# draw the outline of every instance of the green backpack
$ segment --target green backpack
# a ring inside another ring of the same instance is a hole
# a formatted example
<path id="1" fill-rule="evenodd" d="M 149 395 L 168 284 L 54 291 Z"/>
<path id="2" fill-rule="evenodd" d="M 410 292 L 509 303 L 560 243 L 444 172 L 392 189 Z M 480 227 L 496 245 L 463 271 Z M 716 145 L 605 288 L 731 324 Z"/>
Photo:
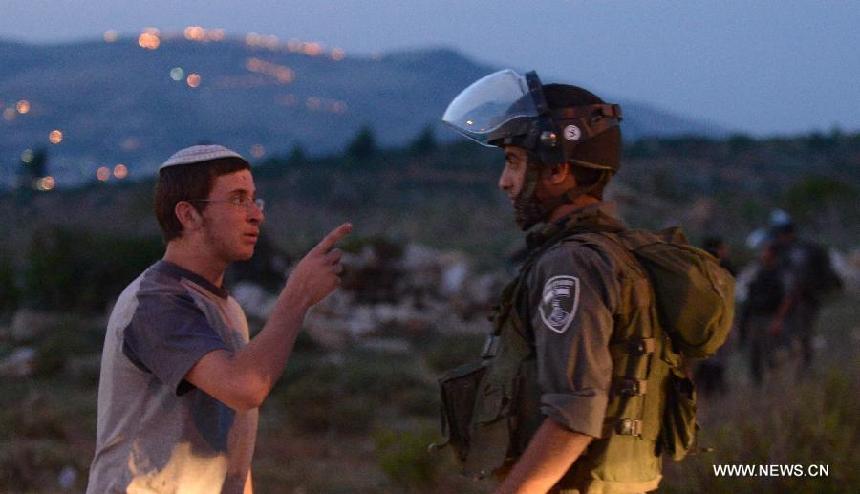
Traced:
<path id="1" fill-rule="evenodd" d="M 690 358 L 703 358 L 715 354 L 727 338 L 732 326 L 734 314 L 734 277 L 720 265 L 719 260 L 708 252 L 690 245 L 679 227 L 673 227 L 656 232 L 641 230 L 614 230 L 600 231 L 586 235 L 601 237 L 621 246 L 631 253 L 648 274 L 655 294 L 655 304 L 660 327 L 669 336 L 674 353 Z M 661 431 L 662 451 L 676 461 L 680 461 L 694 448 L 698 427 L 696 419 L 697 405 L 694 384 L 684 373 L 678 361 L 671 367 Z"/>
<path id="2" fill-rule="evenodd" d="M 708 252 L 690 245 L 679 227 L 673 227 L 656 232 L 629 230 L 601 234 L 621 244 L 631 252 L 649 274 L 656 294 L 656 303 L 661 326 L 670 335 L 675 351 L 687 357 L 702 358 L 715 354 L 725 341 L 731 329 L 734 315 L 734 279 L 730 273 L 719 265 L 719 260 Z"/>

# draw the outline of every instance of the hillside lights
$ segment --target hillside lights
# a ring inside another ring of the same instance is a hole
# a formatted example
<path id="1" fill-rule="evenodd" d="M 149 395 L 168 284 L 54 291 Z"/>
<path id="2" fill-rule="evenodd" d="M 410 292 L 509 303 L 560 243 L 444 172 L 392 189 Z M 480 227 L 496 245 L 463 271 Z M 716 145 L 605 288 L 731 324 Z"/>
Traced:
<path id="1" fill-rule="evenodd" d="M 61 143 L 64 137 L 63 132 L 57 129 L 54 130 L 49 133 L 49 141 L 53 144 L 57 144 Z"/>
<path id="2" fill-rule="evenodd" d="M 113 172 L 113 176 L 118 179 L 121 180 L 127 177 L 129 172 L 127 167 L 124 163 L 120 163 L 114 166 Z"/>

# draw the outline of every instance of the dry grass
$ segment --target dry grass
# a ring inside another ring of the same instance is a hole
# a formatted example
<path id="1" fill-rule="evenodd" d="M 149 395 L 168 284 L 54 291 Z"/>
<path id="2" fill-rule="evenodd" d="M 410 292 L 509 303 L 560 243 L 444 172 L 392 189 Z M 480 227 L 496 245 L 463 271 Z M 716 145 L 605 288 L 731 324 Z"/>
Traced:
<path id="1" fill-rule="evenodd" d="M 715 450 L 690 457 L 681 464 L 667 464 L 664 492 L 770 493 L 785 492 L 860 492 L 860 448 L 860 417 L 857 398 L 860 392 L 860 354 L 857 347 L 860 334 L 860 310 L 855 297 L 844 297 L 826 308 L 818 322 L 819 348 L 812 370 L 800 371 L 796 364 L 800 358 L 795 352 L 782 355 L 781 365 L 768 374 L 763 389 L 754 388 L 746 378 L 745 360 L 734 354 L 729 360 L 729 392 L 723 396 L 700 398 L 700 446 Z M 784 476 L 776 477 L 716 477 L 713 466 L 721 464 L 788 465 L 828 465 L 830 476 L 817 478 Z"/>

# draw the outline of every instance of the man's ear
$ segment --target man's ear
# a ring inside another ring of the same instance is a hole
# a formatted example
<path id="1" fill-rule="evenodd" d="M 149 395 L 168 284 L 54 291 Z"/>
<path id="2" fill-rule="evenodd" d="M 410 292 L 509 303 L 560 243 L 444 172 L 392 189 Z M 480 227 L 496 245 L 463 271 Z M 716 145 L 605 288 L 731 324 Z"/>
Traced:
<path id="1" fill-rule="evenodd" d="M 192 231 L 198 229 L 203 223 L 203 219 L 201 214 L 190 202 L 184 201 L 179 201 L 174 208 L 174 213 L 183 227 L 183 231 Z"/>
<path id="2" fill-rule="evenodd" d="M 551 166 L 547 168 L 546 180 L 551 184 L 556 185 L 564 183 L 566 180 L 574 178 L 571 170 L 571 164 L 567 162 L 563 162 Z"/>

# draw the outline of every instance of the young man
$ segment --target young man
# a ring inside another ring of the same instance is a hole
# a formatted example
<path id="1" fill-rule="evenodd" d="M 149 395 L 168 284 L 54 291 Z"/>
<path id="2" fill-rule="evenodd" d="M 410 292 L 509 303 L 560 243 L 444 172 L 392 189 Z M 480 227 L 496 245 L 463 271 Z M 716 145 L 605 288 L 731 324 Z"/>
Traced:
<path id="1" fill-rule="evenodd" d="M 607 213 L 602 201 L 603 188 L 619 168 L 621 109 L 576 86 L 554 84 L 542 86 L 535 73 L 522 75 L 506 70 L 487 76 L 467 88 L 451 103 L 442 119 L 472 140 L 505 149 L 505 166 L 497 185 L 510 199 L 519 226 L 524 230 L 543 223 L 527 236 L 529 254 L 517 278 L 506 288 L 494 319 L 496 330 L 484 348 L 482 374 L 474 407 L 467 403 L 465 423 L 451 425 L 449 431 L 469 431 L 468 451 L 459 450 L 467 474 L 501 477 L 498 493 L 527 493 L 644 492 L 658 487 L 661 465 L 657 443 L 664 404 L 668 367 L 659 357 L 664 343 L 655 321 L 653 291 L 644 272 L 625 248 L 601 235 L 591 235 L 588 242 L 573 240 L 579 233 L 618 232 L 624 227 Z"/>
<path id="2" fill-rule="evenodd" d="M 251 462 L 256 436 L 259 407 L 283 371 L 307 310 L 337 287 L 342 266 L 335 243 L 352 229 L 348 223 L 334 229 L 295 266 L 264 328 L 250 341 L 244 312 L 223 287 L 224 272 L 230 263 L 251 258 L 263 219 L 263 201 L 258 198 L 248 162 L 238 154 L 220 145 L 197 145 L 179 151 L 162 164 L 155 194 L 156 214 L 167 245 L 163 258 L 146 270 L 122 292 L 109 319 L 102 359 L 98 398 L 97 444 L 87 491 L 91 494 L 138 492 L 163 493 L 252 493 Z"/>

